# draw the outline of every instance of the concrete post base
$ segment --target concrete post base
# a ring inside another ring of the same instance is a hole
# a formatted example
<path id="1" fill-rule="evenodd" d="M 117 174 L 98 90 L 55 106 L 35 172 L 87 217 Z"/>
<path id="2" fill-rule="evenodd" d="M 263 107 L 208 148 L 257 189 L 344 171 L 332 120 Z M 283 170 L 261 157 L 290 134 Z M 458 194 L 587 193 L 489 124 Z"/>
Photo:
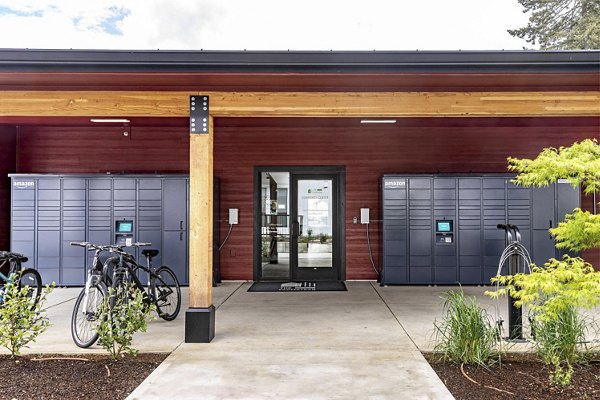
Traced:
<path id="1" fill-rule="evenodd" d="M 185 343 L 207 343 L 211 342 L 215 335 L 215 308 L 212 304 L 209 308 L 189 308 L 186 310 L 185 321 Z"/>

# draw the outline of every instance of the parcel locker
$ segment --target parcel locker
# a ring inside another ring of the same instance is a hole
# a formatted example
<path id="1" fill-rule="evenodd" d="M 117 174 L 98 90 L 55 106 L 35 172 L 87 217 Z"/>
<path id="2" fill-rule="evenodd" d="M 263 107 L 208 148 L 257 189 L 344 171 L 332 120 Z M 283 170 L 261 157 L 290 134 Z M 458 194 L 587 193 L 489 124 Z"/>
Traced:
<path id="1" fill-rule="evenodd" d="M 71 246 L 70 242 L 87 241 L 96 244 L 114 244 L 124 236 L 133 241 L 148 242 L 161 253 L 152 260 L 155 267 L 173 262 L 172 267 L 181 283 L 187 283 L 187 277 L 188 177 L 179 175 L 166 176 L 154 175 L 72 175 L 12 174 L 11 218 L 11 250 L 26 255 L 29 259 L 27 265 L 38 269 L 44 283 L 55 282 L 60 285 L 81 285 L 85 283 L 87 269 L 91 264 L 94 252 L 87 252 L 81 247 Z M 135 255 L 142 264 L 146 262 L 139 251 L 130 247 L 127 251 Z M 126 226 L 132 230 L 126 234 L 118 231 L 118 226 Z M 144 283 L 147 277 L 140 275 Z"/>
<path id="2" fill-rule="evenodd" d="M 513 224 L 519 227 L 522 242 L 538 265 L 543 265 L 550 257 L 560 257 L 564 252 L 556 249 L 548 230 L 564 219 L 565 215 L 580 205 L 579 189 L 562 180 L 546 188 L 526 188 L 514 185 L 508 175 L 467 175 L 459 176 L 437 175 L 385 175 L 382 182 L 383 246 L 383 257 L 382 284 L 490 284 L 490 278 L 496 275 L 500 258 L 505 246 L 505 232 L 497 228 L 498 224 Z M 507 273 L 505 265 L 501 272 Z"/>

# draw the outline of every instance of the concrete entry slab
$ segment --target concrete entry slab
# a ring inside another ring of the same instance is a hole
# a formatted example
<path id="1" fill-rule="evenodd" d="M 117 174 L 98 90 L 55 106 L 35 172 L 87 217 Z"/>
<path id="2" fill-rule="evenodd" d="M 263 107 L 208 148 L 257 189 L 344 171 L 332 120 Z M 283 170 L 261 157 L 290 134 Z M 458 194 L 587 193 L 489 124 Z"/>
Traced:
<path id="1" fill-rule="evenodd" d="M 272 293 L 248 293 L 246 283 L 221 306 L 217 315 L 217 335 L 211 344 L 182 344 L 147 379 L 139 388 L 130 395 L 129 399 L 195 398 L 212 399 L 389 399 L 407 398 L 432 399 L 452 399 L 451 395 L 430 367 L 370 282 L 348 282 L 348 292 Z"/>
<path id="2" fill-rule="evenodd" d="M 45 307 L 51 324 L 47 331 L 42 334 L 35 343 L 30 344 L 30 347 L 23 350 L 24 354 L 77 354 L 106 353 L 97 343 L 86 350 L 76 346 L 71 338 L 70 323 L 75 300 L 83 288 L 56 288 L 49 296 Z M 134 338 L 133 347 L 143 352 L 171 352 L 184 341 L 184 312 L 189 303 L 189 287 L 182 287 L 182 307 L 179 316 L 173 321 L 165 321 L 158 318 L 148 323 L 147 333 L 138 333 Z M 214 305 L 218 308 L 230 295 L 240 288 L 242 282 L 229 281 L 214 289 L 213 294 Z M 8 354 L 8 350 L 0 349 L 0 354 Z"/>

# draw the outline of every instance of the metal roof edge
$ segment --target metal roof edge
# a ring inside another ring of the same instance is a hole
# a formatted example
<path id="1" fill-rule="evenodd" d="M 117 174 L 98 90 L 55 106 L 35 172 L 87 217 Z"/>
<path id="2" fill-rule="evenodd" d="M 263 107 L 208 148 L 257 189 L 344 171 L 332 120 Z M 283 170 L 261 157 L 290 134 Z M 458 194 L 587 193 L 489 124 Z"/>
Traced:
<path id="1" fill-rule="evenodd" d="M 0 72 L 200 72 L 279 73 L 298 72 L 302 73 L 395 72 L 525 72 L 600 72 L 600 50 L 574 50 L 552 51 L 526 50 L 477 50 L 455 51 L 275 51 L 179 50 L 86 50 L 0 49 Z"/>

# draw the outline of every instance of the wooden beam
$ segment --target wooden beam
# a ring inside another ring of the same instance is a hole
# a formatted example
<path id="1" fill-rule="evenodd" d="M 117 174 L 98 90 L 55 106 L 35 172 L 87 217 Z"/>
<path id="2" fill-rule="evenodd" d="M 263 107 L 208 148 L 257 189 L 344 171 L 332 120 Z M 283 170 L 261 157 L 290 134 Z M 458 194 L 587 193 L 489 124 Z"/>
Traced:
<path id="1" fill-rule="evenodd" d="M 600 92 L 579 91 L 575 92 L 201 92 L 211 97 L 211 114 L 215 117 L 412 117 L 527 116 L 600 116 Z M 129 117 L 189 117 L 188 103 L 189 95 L 199 93 L 147 91 L 0 91 L 0 117 L 32 116 Z"/>
<path id="2" fill-rule="evenodd" d="M 213 118 L 209 117 L 209 134 L 190 134 L 190 203 L 189 256 L 189 270 L 190 308 L 206 308 L 212 306 L 212 284 L 213 212 Z"/>

